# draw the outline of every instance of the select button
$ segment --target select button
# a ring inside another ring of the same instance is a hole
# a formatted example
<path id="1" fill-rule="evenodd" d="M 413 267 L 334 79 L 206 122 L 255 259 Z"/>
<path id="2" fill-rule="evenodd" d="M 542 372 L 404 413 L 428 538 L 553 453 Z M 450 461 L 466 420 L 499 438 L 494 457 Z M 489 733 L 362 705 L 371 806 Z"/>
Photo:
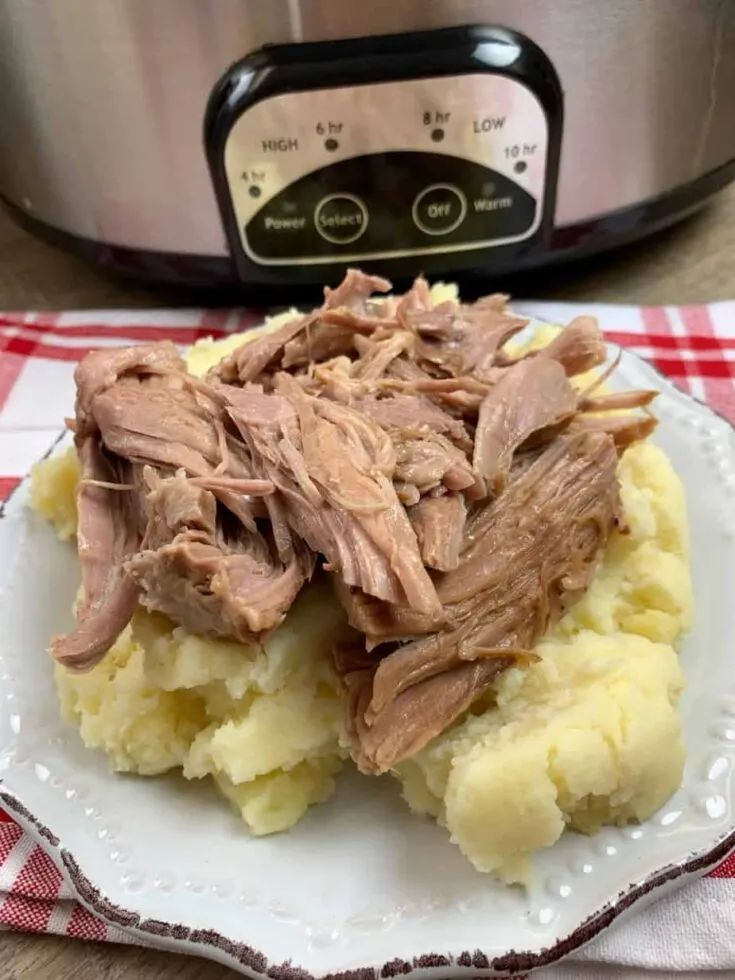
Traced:
<path id="1" fill-rule="evenodd" d="M 448 184 L 435 184 L 426 188 L 417 195 L 412 207 L 413 221 L 420 230 L 429 235 L 445 235 L 455 230 L 463 221 L 467 212 L 466 198 L 458 188 Z"/>
<path id="2" fill-rule="evenodd" d="M 348 244 L 355 241 L 362 236 L 368 226 L 368 213 L 367 209 L 361 200 L 353 195 L 345 193 L 329 195 L 321 200 L 315 209 L 314 220 L 316 228 L 321 237 L 334 244 Z"/>

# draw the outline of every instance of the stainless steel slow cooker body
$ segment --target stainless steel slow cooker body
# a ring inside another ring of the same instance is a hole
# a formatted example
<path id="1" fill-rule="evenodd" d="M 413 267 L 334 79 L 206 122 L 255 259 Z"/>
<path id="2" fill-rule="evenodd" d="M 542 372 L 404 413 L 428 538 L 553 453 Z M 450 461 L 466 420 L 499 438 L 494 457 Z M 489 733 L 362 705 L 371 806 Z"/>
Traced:
<path id="1" fill-rule="evenodd" d="M 561 157 L 557 172 L 533 162 L 523 176 L 508 168 L 504 172 L 552 207 L 542 238 L 516 264 L 537 264 L 553 257 L 602 248 L 653 229 L 690 210 L 735 175 L 735 3 L 725 0 L 374 0 L 369 4 L 327 0 L 0 0 L 0 198 L 37 227 L 59 233 L 66 243 L 164 278 L 181 272 L 203 282 L 239 278 L 288 282 L 310 268 L 308 243 L 292 251 L 297 260 L 267 263 L 236 224 L 312 169 L 334 162 L 327 149 L 329 118 L 317 118 L 315 106 L 341 113 L 338 160 L 422 147 L 416 112 L 434 112 L 426 138 L 441 125 L 444 93 L 451 91 L 457 124 L 447 123 L 441 148 L 427 141 L 426 152 L 491 163 L 512 146 L 553 149 L 554 124 L 560 124 Z M 416 84 L 382 88 L 385 77 L 364 77 L 339 99 L 319 103 L 311 90 L 288 102 L 288 78 L 276 101 L 244 102 L 248 125 L 229 119 L 232 140 L 221 142 L 222 174 L 267 170 L 261 201 L 236 202 L 244 185 L 217 188 L 217 163 L 207 159 L 202 127 L 207 105 L 230 65 L 266 45 L 284 45 L 286 62 L 311 42 L 368 38 L 346 58 L 356 64 L 388 35 L 410 31 L 404 56 L 414 59 Z M 515 31 L 537 45 L 558 78 L 562 94 L 557 121 L 533 119 L 533 99 L 524 102 L 522 78 L 502 88 L 492 78 L 508 74 L 495 63 L 483 75 L 460 64 L 427 87 L 420 81 L 432 75 L 432 32 L 467 25 L 495 25 Z M 340 261 L 351 256 L 387 254 L 380 265 L 389 273 L 396 256 L 345 240 L 362 227 L 378 228 L 379 221 L 346 186 L 318 212 L 326 233 L 341 236 L 331 260 L 313 265 L 314 276 L 333 279 Z M 438 190 L 406 204 L 419 231 L 444 217 L 446 228 L 480 199 L 466 193 L 456 172 L 449 182 L 459 196 Z M 424 252 L 438 269 L 451 253 L 455 269 L 465 260 L 435 228 L 423 237 L 428 250 L 407 250 L 415 265 L 424 267 Z M 510 136 L 469 132 L 499 105 L 511 105 Z M 502 251 L 490 243 L 466 256 L 469 264 L 493 271 Z M 262 156 L 269 124 L 274 140 L 297 139 L 298 149 Z M 273 234 L 289 231 L 282 219 L 270 218 Z M 233 264 L 231 255 L 242 246 L 249 260 Z M 228 230 L 228 199 L 234 217 Z"/>

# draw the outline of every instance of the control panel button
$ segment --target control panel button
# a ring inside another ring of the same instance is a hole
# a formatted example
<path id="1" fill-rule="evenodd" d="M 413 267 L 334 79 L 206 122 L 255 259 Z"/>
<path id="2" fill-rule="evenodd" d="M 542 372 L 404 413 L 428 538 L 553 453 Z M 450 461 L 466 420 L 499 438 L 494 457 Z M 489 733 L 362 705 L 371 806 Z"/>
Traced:
<path id="1" fill-rule="evenodd" d="M 421 191 L 414 200 L 412 211 L 413 221 L 420 230 L 429 235 L 445 235 L 457 229 L 463 221 L 467 212 L 467 200 L 459 189 L 449 184 L 433 184 Z"/>
<path id="2" fill-rule="evenodd" d="M 348 244 L 355 241 L 363 235 L 367 228 L 368 222 L 368 211 L 362 201 L 354 195 L 344 193 L 329 195 L 321 200 L 314 211 L 314 222 L 318 232 L 326 241 L 336 244 Z"/>

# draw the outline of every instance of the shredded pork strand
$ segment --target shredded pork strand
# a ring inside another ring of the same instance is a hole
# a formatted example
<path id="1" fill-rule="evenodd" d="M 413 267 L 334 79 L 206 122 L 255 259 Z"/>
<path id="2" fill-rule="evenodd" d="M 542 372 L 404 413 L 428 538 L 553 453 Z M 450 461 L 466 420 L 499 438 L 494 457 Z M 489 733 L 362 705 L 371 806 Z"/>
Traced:
<path id="1" fill-rule="evenodd" d="M 50 652 L 71 670 L 88 670 L 103 658 L 140 603 L 199 635 L 257 641 L 280 624 L 319 564 L 328 573 L 354 630 L 354 639 L 335 647 L 332 664 L 343 685 L 354 759 L 362 771 L 380 774 L 418 750 L 466 711 L 508 667 L 532 662 L 536 641 L 588 587 L 613 528 L 622 528 L 616 466 L 618 454 L 653 431 L 652 391 L 601 392 L 615 362 L 581 392 L 574 378 L 604 364 L 607 350 L 595 319 L 578 316 L 544 348 L 518 356 L 506 345 L 526 325 L 497 294 L 467 305 L 450 299 L 434 306 L 428 283 L 420 277 L 404 296 L 390 296 L 391 283 L 352 269 L 337 288 L 325 288 L 323 305 L 243 344 L 202 378 L 191 375 L 172 343 L 93 351 L 76 369 L 76 416 L 70 423 L 80 460 L 78 548 L 84 588 L 73 633 L 54 639 Z"/>

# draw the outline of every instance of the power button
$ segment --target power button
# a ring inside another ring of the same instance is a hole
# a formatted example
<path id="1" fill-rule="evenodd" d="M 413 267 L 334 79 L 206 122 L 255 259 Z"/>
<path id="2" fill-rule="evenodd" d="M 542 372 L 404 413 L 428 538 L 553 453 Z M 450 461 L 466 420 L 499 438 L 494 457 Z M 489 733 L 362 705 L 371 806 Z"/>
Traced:
<path id="1" fill-rule="evenodd" d="M 445 235 L 455 230 L 463 221 L 467 212 L 467 203 L 464 194 L 453 185 L 436 183 L 427 187 L 418 194 L 412 206 L 412 215 L 415 225 L 423 232 L 430 235 Z"/>

